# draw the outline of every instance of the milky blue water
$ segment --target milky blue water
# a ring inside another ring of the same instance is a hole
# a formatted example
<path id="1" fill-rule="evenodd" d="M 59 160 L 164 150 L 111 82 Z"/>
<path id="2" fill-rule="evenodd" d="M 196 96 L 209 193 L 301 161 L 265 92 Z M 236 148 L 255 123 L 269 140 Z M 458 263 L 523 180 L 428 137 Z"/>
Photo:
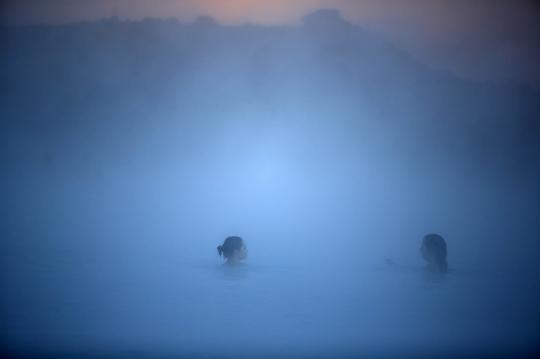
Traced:
<path id="1" fill-rule="evenodd" d="M 277 263 L 252 260 L 236 266 L 225 265 L 216 258 L 202 257 L 197 260 L 165 261 L 147 268 L 118 269 L 114 272 L 96 272 L 61 271 L 58 266 L 38 269 L 32 274 L 42 280 L 42 287 L 11 282 L 13 291 L 4 296 L 4 335 L 20 349 L 64 353 L 137 353 L 146 355 L 249 356 L 309 356 L 314 355 L 341 356 L 361 354 L 375 355 L 447 355 L 454 353 L 469 355 L 528 353 L 537 349 L 540 288 L 538 281 L 521 275 L 454 268 L 446 275 L 429 273 L 417 266 L 388 267 L 382 260 L 380 265 L 367 266 L 352 262 L 337 264 L 319 262 Z"/>

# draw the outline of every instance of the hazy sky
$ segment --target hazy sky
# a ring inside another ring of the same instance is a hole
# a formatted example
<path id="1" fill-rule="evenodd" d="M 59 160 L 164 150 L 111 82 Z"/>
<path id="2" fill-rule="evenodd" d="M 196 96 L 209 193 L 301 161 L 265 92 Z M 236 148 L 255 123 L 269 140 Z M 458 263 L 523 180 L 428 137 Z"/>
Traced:
<path id="1" fill-rule="evenodd" d="M 540 86 L 540 8 L 535 1 L 512 0 L 302 0 L 83 0 L 3 0 L 0 6 L 0 21 L 5 24 L 64 23 L 115 16 L 125 19 L 138 19 L 146 17 L 173 18 L 188 21 L 199 15 L 211 15 L 223 23 L 237 23 L 248 22 L 270 24 L 297 24 L 306 13 L 321 8 L 338 8 L 347 20 L 385 34 L 389 40 L 397 44 L 425 62 L 436 67 L 451 70 L 465 77 L 490 81 L 510 80 L 524 82 Z"/>

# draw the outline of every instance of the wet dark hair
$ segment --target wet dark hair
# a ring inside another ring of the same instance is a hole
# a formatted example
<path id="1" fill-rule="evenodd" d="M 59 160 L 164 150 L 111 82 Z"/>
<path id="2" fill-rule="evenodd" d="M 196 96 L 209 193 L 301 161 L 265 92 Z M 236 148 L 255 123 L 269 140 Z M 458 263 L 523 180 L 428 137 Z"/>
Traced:
<path id="1" fill-rule="evenodd" d="M 446 272 L 448 268 L 447 259 L 447 246 L 446 242 L 443 237 L 438 234 L 429 234 L 423 237 L 421 248 L 421 252 L 424 259 L 427 261 L 430 268 L 436 270 L 440 272 Z"/>
<path id="2" fill-rule="evenodd" d="M 218 245 L 217 250 L 219 255 L 224 257 L 228 259 L 231 258 L 236 250 L 241 250 L 243 246 L 244 248 L 244 243 L 242 238 L 238 236 L 230 236 L 225 239 L 223 245 Z"/>

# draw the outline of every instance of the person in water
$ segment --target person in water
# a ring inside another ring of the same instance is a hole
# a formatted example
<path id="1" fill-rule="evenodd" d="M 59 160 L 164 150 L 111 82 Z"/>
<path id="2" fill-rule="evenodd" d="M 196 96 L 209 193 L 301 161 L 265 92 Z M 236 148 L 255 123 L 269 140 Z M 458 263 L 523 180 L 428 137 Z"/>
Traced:
<path id="1" fill-rule="evenodd" d="M 226 238 L 223 244 L 218 246 L 217 249 L 219 255 L 224 257 L 227 261 L 227 263 L 236 263 L 247 258 L 247 248 L 242 238 L 237 236 L 231 236 Z"/>
<path id="2" fill-rule="evenodd" d="M 424 235 L 420 249 L 421 254 L 428 264 L 428 269 L 438 272 L 442 273 L 446 273 L 448 268 L 447 259 L 447 246 L 446 242 L 443 237 L 437 234 L 429 234 L 425 236 Z"/>

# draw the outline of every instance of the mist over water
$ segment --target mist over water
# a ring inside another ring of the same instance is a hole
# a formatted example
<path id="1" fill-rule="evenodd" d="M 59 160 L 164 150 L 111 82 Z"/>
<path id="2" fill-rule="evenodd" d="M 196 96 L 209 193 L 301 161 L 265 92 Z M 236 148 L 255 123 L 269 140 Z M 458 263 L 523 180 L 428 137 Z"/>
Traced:
<path id="1" fill-rule="evenodd" d="M 222 26 L 207 17 L 190 24 L 161 20 L 130 22 L 111 20 L 62 26 L 5 27 L 0 29 L 1 126 L 0 341 L 3 351 L 12 355 L 58 353 L 73 356 L 353 356 L 523 356 L 537 354 L 540 329 L 540 226 L 539 92 L 525 86 L 472 83 L 429 68 L 375 34 L 346 23 L 332 10 L 312 14 L 298 27 Z M 447 240 L 449 271 L 446 275 L 427 272 L 419 251 L 422 236 L 437 232 Z M 224 265 L 215 248 L 229 235 L 241 235 L 248 247 L 248 260 L 236 266 Z"/>

